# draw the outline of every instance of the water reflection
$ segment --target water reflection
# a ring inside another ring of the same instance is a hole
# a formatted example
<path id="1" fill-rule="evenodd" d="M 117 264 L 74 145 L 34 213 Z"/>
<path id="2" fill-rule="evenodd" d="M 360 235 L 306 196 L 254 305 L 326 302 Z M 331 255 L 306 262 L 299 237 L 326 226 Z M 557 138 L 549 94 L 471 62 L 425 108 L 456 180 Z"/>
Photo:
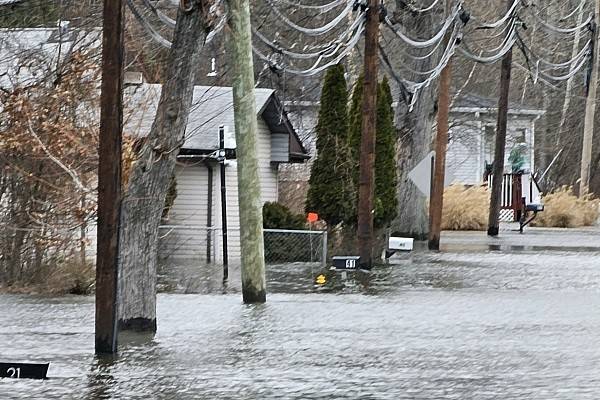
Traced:
<path id="1" fill-rule="evenodd" d="M 437 253 L 417 252 L 402 255 L 368 273 L 354 272 L 343 279 L 340 274 L 316 264 L 293 264 L 269 266 L 267 275 L 269 292 L 267 305 L 242 305 L 239 289 L 239 270 L 232 266 L 229 285 L 223 288 L 220 269 L 178 266 L 162 271 L 161 284 L 173 291 L 158 298 L 158 330 L 156 335 L 123 334 L 119 336 L 120 352 L 115 359 L 99 359 L 93 356 L 93 298 L 70 297 L 58 299 L 0 295 L 0 356 L 10 361 L 50 361 L 49 382 L 0 380 L 0 399 L 271 399 L 542 399 L 577 400 L 598 399 L 600 387 L 600 323 L 600 270 L 597 263 L 600 252 L 567 250 L 536 252 L 525 246 L 521 250 L 491 249 L 486 244 L 477 250 L 461 249 Z M 315 277 L 323 273 L 326 283 L 317 285 Z"/>

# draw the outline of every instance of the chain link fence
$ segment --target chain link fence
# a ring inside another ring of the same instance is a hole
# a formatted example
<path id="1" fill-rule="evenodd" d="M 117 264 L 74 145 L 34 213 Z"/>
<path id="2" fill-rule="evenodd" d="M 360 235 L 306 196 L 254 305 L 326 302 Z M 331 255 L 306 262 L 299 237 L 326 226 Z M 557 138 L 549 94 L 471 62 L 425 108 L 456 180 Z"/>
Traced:
<path id="1" fill-rule="evenodd" d="M 159 258 L 161 262 L 178 261 L 184 261 L 199 262 L 205 264 L 223 264 L 223 242 L 222 231 L 220 227 L 205 227 L 193 225 L 162 225 L 159 230 Z M 264 229 L 264 255 L 266 264 L 280 264 L 296 262 L 319 263 L 325 266 L 327 259 L 327 231 L 271 229 Z M 240 254 L 240 242 L 239 228 L 231 227 L 228 230 L 228 257 L 229 263 L 239 262 Z"/>
<path id="2" fill-rule="evenodd" d="M 327 258 L 327 231 L 294 230 L 274 229 L 264 229 L 264 253 L 266 264 L 297 262 L 321 263 L 325 267 Z"/>

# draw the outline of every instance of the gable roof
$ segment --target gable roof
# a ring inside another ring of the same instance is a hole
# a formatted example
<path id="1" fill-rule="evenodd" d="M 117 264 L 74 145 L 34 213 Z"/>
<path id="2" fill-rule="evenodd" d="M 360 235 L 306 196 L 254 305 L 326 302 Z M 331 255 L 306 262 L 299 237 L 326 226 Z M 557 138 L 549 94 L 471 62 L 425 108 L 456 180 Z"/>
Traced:
<path id="1" fill-rule="evenodd" d="M 97 52 L 101 47 L 101 30 L 94 28 L 86 30 L 78 29 L 69 29 L 68 21 L 63 21 L 60 27 L 46 28 L 32 28 L 14 29 L 0 28 L 0 87 L 9 89 L 19 85 L 29 85 L 44 79 L 54 71 L 58 63 L 67 60 L 73 51 L 81 50 Z"/>
<path id="2" fill-rule="evenodd" d="M 232 87 L 200 86 L 195 86 L 192 103 L 185 134 L 185 140 L 181 150 L 205 152 L 213 151 L 219 148 L 218 129 L 220 125 L 227 126 L 230 131 L 234 131 L 233 98 Z M 125 106 L 124 133 L 136 136 L 145 136 L 149 134 L 159 102 L 162 84 L 143 84 L 126 88 Z M 290 122 L 281 104 L 275 95 L 273 89 L 257 88 L 255 91 L 257 115 L 263 118 L 271 133 L 282 133 L 290 135 L 290 156 L 306 158 L 307 153 Z"/>

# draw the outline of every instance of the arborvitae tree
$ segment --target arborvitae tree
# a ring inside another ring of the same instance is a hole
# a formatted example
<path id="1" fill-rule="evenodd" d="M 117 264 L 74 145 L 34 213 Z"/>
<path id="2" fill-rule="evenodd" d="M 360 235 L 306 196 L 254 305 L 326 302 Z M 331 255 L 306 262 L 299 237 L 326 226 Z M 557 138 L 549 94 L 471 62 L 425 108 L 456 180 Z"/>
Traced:
<path id="1" fill-rule="evenodd" d="M 396 133 L 393 118 L 394 112 L 392 106 L 392 97 L 390 87 L 385 76 L 383 80 L 378 86 L 377 109 L 377 125 L 376 146 L 375 169 L 375 210 L 374 221 L 375 227 L 381 228 L 388 226 L 397 214 L 397 203 L 396 190 L 397 180 L 395 154 Z"/>
<path id="2" fill-rule="evenodd" d="M 397 199 L 395 194 L 397 181 L 395 163 L 395 130 L 393 122 L 393 112 L 391 91 L 386 77 L 378 86 L 377 105 L 375 171 L 374 224 L 377 229 L 387 226 L 396 216 Z M 349 125 L 348 143 L 352 157 L 352 171 L 354 190 L 354 205 L 344 222 L 349 225 L 356 225 L 357 218 L 356 209 L 358 188 L 359 162 L 362 122 L 363 75 L 361 75 L 357 80 L 354 86 L 349 115 L 350 127 Z"/>
<path id="3" fill-rule="evenodd" d="M 358 171 L 360 148 L 362 125 L 362 104 L 364 84 L 364 77 L 362 73 L 354 84 L 351 101 L 351 104 L 349 112 L 349 121 L 348 144 L 353 157 L 353 160 L 356 164 L 356 179 L 358 179 Z"/>
<path id="4" fill-rule="evenodd" d="M 329 68 L 324 79 L 318 121 L 316 128 L 317 140 L 316 139 L 317 157 L 312 166 L 306 205 L 306 212 L 316 212 L 331 228 L 346 219 L 349 207 L 354 204 L 354 197 L 351 193 L 352 187 L 349 164 L 350 159 L 347 147 L 347 134 L 348 130 L 347 111 L 348 94 L 342 65 L 336 65 Z"/>

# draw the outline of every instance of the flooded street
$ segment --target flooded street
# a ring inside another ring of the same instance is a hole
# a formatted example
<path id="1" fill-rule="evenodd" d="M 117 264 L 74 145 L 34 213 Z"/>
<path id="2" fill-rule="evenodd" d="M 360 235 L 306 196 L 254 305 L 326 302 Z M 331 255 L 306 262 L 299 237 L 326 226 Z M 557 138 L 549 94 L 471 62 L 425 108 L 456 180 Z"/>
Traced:
<path id="1" fill-rule="evenodd" d="M 232 270 L 230 287 L 221 288 L 219 270 L 199 271 L 197 267 L 179 267 L 163 272 L 163 288 L 171 292 L 158 295 L 158 331 L 154 338 L 122 336 L 119 356 L 113 361 L 95 359 L 93 352 L 94 306 L 92 297 L 69 297 L 53 299 L 32 296 L 0 295 L 0 361 L 51 362 L 47 381 L 0 379 L 0 399 L 506 399 L 600 399 L 600 230 L 569 230 L 529 229 L 525 235 L 503 232 L 501 239 L 489 239 L 482 233 L 444 233 L 441 254 L 418 250 L 394 258 L 390 264 L 376 268 L 372 273 L 351 275 L 346 283 L 334 272 L 327 272 L 328 283 L 318 287 L 313 278 L 322 271 L 319 266 L 297 264 L 268 267 L 268 304 L 243 306 L 239 292 L 239 271 Z"/>

